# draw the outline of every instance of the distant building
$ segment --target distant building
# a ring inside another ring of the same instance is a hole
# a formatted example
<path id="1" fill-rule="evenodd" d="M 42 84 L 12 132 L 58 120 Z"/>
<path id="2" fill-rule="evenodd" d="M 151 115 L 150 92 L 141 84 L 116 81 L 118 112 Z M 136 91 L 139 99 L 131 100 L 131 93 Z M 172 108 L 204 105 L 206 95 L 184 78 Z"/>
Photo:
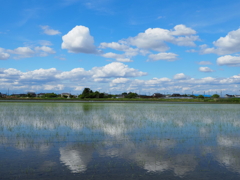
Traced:
<path id="1" fill-rule="evenodd" d="M 152 96 L 142 95 L 138 95 L 139 98 L 152 98 Z"/>
<path id="2" fill-rule="evenodd" d="M 32 97 L 36 97 L 36 93 L 34 92 L 27 92 L 27 96 Z"/>
<path id="3" fill-rule="evenodd" d="M 181 97 L 181 95 L 176 93 L 175 93 L 170 96 L 172 97 Z"/>
<path id="4" fill-rule="evenodd" d="M 28 95 L 26 94 L 13 94 L 10 96 L 21 97 L 26 97 Z"/>
<path id="5" fill-rule="evenodd" d="M 69 99 L 71 95 L 70 93 L 61 93 L 61 97 L 67 97 Z"/>
<path id="6" fill-rule="evenodd" d="M 115 96 L 118 100 L 118 98 L 124 98 L 126 96 L 122 95 L 117 95 Z"/>
<path id="7" fill-rule="evenodd" d="M 231 98 L 229 97 L 234 97 L 234 95 L 232 95 L 226 94 L 225 97 Z"/>
<path id="8" fill-rule="evenodd" d="M 0 91 L 0 98 L 3 98 L 7 97 L 7 94 L 2 94 Z"/>
<path id="9" fill-rule="evenodd" d="M 154 97 L 164 97 L 164 95 L 160 93 L 155 93 L 151 96 Z"/>
<path id="10" fill-rule="evenodd" d="M 39 93 L 38 92 L 37 97 L 41 97 L 45 96 L 46 93 Z"/>

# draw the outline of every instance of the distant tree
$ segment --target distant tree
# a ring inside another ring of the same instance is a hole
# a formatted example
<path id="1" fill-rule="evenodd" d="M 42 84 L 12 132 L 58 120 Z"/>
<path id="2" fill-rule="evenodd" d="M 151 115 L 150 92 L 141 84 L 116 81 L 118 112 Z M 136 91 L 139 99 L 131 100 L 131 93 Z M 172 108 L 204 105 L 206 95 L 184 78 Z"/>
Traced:
<path id="1" fill-rule="evenodd" d="M 90 94 L 94 92 L 89 88 L 84 88 L 84 89 L 81 95 L 81 98 L 87 98 L 92 97 L 92 94 Z"/>
<path id="2" fill-rule="evenodd" d="M 205 97 L 202 95 L 200 95 L 197 97 L 203 99 Z"/>
<path id="3" fill-rule="evenodd" d="M 82 93 L 82 94 L 78 96 L 78 97 L 82 99 L 87 98 L 104 98 L 104 93 L 101 93 L 98 91 L 93 92 L 90 88 L 85 88 Z"/>
<path id="4" fill-rule="evenodd" d="M 129 98 L 135 98 L 139 95 L 136 93 L 130 92 L 124 97 Z"/>
<path id="5" fill-rule="evenodd" d="M 99 93 L 99 98 L 104 98 L 104 93 Z"/>
<path id="6" fill-rule="evenodd" d="M 48 98 L 51 98 L 58 97 L 58 95 L 52 92 L 53 93 L 46 93 L 44 96 Z"/>
<path id="7" fill-rule="evenodd" d="M 122 93 L 122 96 L 127 96 L 128 94 L 129 93 L 126 92 Z"/>
<path id="8" fill-rule="evenodd" d="M 213 93 L 212 98 L 218 98 L 221 97 L 217 94 L 214 94 Z"/>

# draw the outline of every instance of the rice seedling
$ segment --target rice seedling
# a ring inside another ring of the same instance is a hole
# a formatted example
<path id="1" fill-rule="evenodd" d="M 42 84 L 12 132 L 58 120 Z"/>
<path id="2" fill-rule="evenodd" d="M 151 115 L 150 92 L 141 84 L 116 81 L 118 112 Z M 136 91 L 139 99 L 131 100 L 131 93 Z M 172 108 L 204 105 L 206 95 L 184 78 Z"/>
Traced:
<path id="1" fill-rule="evenodd" d="M 136 178 L 136 172 L 140 171 L 147 176 L 153 172 L 161 175 L 168 171 L 173 171 L 177 176 L 181 177 L 185 174 L 190 173 L 196 173 L 195 168 L 204 162 L 212 168 L 213 160 L 219 162 L 223 166 L 227 165 L 232 172 L 238 172 L 234 166 L 238 166 L 240 160 L 234 161 L 232 157 L 238 160 L 238 155 L 231 149 L 236 149 L 240 147 L 240 142 L 235 137 L 239 136 L 240 118 L 239 105 L 209 105 L 198 104 L 194 105 L 184 104 L 141 104 L 134 103 L 132 104 L 102 103 L 81 104 L 73 103 L 52 103 L 30 104 L 7 103 L 5 104 L 0 104 L 0 134 L 1 146 L 10 147 L 17 149 L 13 152 L 26 156 L 36 152 L 36 161 L 40 161 L 37 157 L 44 155 L 42 159 L 52 158 L 53 151 L 58 155 L 62 166 L 58 167 L 70 169 L 70 173 L 79 173 L 80 176 L 92 168 L 98 173 L 97 169 L 105 170 L 109 173 L 126 166 L 126 172 L 134 172 L 132 178 Z M 117 158 L 107 162 L 105 167 L 102 158 Z M 203 147 L 216 147 L 210 153 Z M 1 150 L 11 157 L 12 153 L 2 148 Z M 52 168 L 50 172 L 55 171 L 57 168 Z M 123 160 L 126 163 L 116 163 Z M 29 169 L 27 169 L 27 174 L 31 174 Z M 230 158 L 230 163 L 225 161 Z M 92 163 L 96 163 L 91 166 L 88 165 Z M 2 173 L 2 168 L 0 165 L 0 170 Z M 228 147 L 228 151 L 224 149 Z"/>

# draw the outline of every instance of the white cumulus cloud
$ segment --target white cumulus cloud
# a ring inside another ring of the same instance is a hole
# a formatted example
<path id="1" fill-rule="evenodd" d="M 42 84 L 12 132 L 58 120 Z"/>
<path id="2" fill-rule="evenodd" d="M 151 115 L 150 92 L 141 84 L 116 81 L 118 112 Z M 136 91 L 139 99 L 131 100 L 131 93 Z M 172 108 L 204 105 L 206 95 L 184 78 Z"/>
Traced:
<path id="1" fill-rule="evenodd" d="M 202 49 L 202 53 L 206 54 L 210 53 L 214 53 L 220 55 L 230 54 L 238 52 L 240 52 L 240 28 L 234 31 L 229 32 L 225 37 L 221 37 L 216 41 L 213 42 L 213 43 L 215 47 L 211 48 L 210 48 L 204 47 L 206 48 Z"/>
<path id="2" fill-rule="evenodd" d="M 75 68 L 70 71 L 61 72 L 61 73 L 56 75 L 57 78 L 61 79 L 65 79 L 78 80 L 82 79 L 86 77 L 88 77 L 92 75 L 93 74 L 89 71 L 84 70 L 84 68 Z"/>
<path id="3" fill-rule="evenodd" d="M 7 51 L 12 54 L 16 54 L 19 56 L 16 58 L 25 58 L 32 57 L 35 53 L 31 48 L 27 47 L 19 47 L 13 50 L 9 50 Z"/>
<path id="4" fill-rule="evenodd" d="M 95 47 L 94 43 L 94 39 L 90 34 L 89 28 L 84 26 L 77 26 L 75 27 L 65 35 L 62 38 L 63 41 L 61 47 L 63 48 L 61 49 L 66 49 L 71 53 L 87 53 L 92 54 L 97 53 L 96 47 Z"/>
<path id="5" fill-rule="evenodd" d="M 5 60 L 9 58 L 10 56 L 10 54 L 6 53 L 5 50 L 6 49 L 0 48 L 0 60 Z"/>
<path id="6" fill-rule="evenodd" d="M 183 73 L 179 73 L 179 74 L 174 75 L 173 79 L 180 80 L 187 79 L 189 77 L 187 76 Z"/>
<path id="7" fill-rule="evenodd" d="M 55 54 L 56 53 L 52 48 L 45 46 L 40 46 L 42 47 L 37 46 L 36 48 L 35 46 L 35 51 L 40 54 L 38 55 L 43 57 L 44 56 L 48 56 L 50 54 Z"/>
<path id="8" fill-rule="evenodd" d="M 123 54 L 118 54 L 110 52 L 106 53 L 101 55 L 106 58 L 112 58 L 117 60 L 115 61 L 124 62 L 131 62 L 133 61 L 129 58 L 124 57 L 127 55 Z"/>
<path id="9" fill-rule="evenodd" d="M 152 50 L 163 52 L 168 50 L 169 48 L 166 43 L 167 42 L 179 45 L 180 46 L 195 46 L 194 40 L 195 41 L 199 40 L 198 36 L 194 36 L 193 34 L 196 34 L 196 31 L 181 24 L 174 27 L 174 30 L 171 30 L 159 28 L 149 28 L 142 33 L 139 33 L 137 36 L 128 38 L 126 41 L 129 44 L 137 47 L 141 49 Z"/>
<path id="10" fill-rule="evenodd" d="M 61 32 L 57 30 L 51 29 L 50 27 L 46 25 L 47 26 L 39 26 L 41 27 L 45 34 L 50 35 L 54 35 L 61 34 Z"/>
<path id="11" fill-rule="evenodd" d="M 224 55 L 226 56 L 219 57 L 217 60 L 217 64 L 223 66 L 221 65 L 234 66 L 240 66 L 240 57 L 238 56 Z"/>
<path id="12" fill-rule="evenodd" d="M 130 80 L 126 78 L 115 78 L 117 79 L 114 79 L 113 78 L 112 83 L 117 84 L 123 84 L 129 82 Z"/>
<path id="13" fill-rule="evenodd" d="M 174 35 L 178 36 L 181 35 L 189 35 L 196 34 L 196 31 L 190 28 L 189 28 L 182 24 L 178 25 L 175 26 L 173 31 L 171 31 L 171 34 Z"/>
<path id="14" fill-rule="evenodd" d="M 104 48 L 109 48 L 121 51 L 125 51 L 129 49 L 129 46 L 125 45 L 126 44 L 122 44 L 115 42 L 108 43 L 104 42 L 100 44 L 100 48 L 106 49 Z"/>
<path id="15" fill-rule="evenodd" d="M 32 48 L 28 47 L 19 47 L 13 50 L 9 49 L 5 51 L 10 54 L 14 54 L 16 55 L 12 58 L 16 59 L 25 58 L 29 58 L 35 56 L 40 56 L 42 57 L 50 55 L 48 54 L 53 54 L 57 53 L 51 48 L 46 46 L 37 46 Z"/>
<path id="16" fill-rule="evenodd" d="M 213 72 L 213 70 L 208 67 L 199 67 L 199 71 L 204 72 Z"/>
<path id="17" fill-rule="evenodd" d="M 139 71 L 133 68 L 129 68 L 128 65 L 122 64 L 124 63 L 117 62 L 113 62 L 111 63 L 106 65 L 102 67 L 93 67 L 91 71 L 92 71 L 94 75 L 92 76 L 95 78 L 113 77 L 132 77 L 143 76 L 147 75 L 147 73 Z"/>

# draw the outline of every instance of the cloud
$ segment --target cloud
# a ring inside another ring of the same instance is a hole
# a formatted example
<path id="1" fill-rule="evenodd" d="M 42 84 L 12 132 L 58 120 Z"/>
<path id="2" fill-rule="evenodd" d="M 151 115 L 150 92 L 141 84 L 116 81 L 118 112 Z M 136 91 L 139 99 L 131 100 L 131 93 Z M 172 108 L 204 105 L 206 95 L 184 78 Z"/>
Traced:
<path id="1" fill-rule="evenodd" d="M 102 54 L 103 57 L 108 58 L 112 58 L 117 60 L 115 61 L 124 62 L 132 62 L 132 60 L 128 58 L 125 57 L 125 54 L 117 54 L 110 52 L 108 53 Z"/>
<path id="2" fill-rule="evenodd" d="M 45 40 L 40 40 L 39 43 L 40 45 L 45 46 L 51 46 L 53 44 L 49 41 Z"/>
<path id="3" fill-rule="evenodd" d="M 124 57 L 129 59 L 134 56 L 138 55 L 140 53 L 145 55 L 146 54 L 149 52 L 146 53 L 146 51 L 140 50 L 136 48 L 133 48 L 128 45 L 125 45 L 128 43 L 125 41 L 121 40 L 118 42 L 114 42 L 108 43 L 104 42 L 100 44 L 99 48 L 100 48 L 104 49 L 109 48 L 120 51 L 124 51 L 126 53 L 122 54 L 125 56 L 120 58 L 124 58 Z M 123 61 L 121 62 L 127 62 L 125 61 L 127 60 Z"/>
<path id="4" fill-rule="evenodd" d="M 48 56 L 50 54 L 55 54 L 56 52 L 51 48 L 46 46 L 42 46 L 42 47 L 37 46 L 36 48 L 35 46 L 35 51 L 40 53 L 39 56 L 43 57 L 44 56 Z"/>
<path id="5" fill-rule="evenodd" d="M 11 54 L 6 53 L 5 50 L 6 49 L 0 48 L 0 60 L 5 60 L 9 59 L 10 55 Z"/>
<path id="6" fill-rule="evenodd" d="M 24 92 L 25 91 L 34 90 L 39 92 L 44 91 L 53 90 L 57 93 L 71 90 L 73 93 L 78 91 L 83 87 L 89 87 L 94 90 L 95 90 L 101 87 L 101 92 L 121 93 L 127 91 L 146 93 L 153 93 L 158 92 L 162 93 L 167 92 L 172 93 L 176 92 L 183 93 L 192 93 L 193 90 L 196 93 L 206 91 L 213 93 L 223 91 L 229 94 L 235 94 L 239 92 L 240 74 L 225 78 L 219 78 L 207 77 L 196 79 L 198 78 L 192 78 L 182 73 L 175 74 L 172 79 L 167 77 L 157 77 L 150 79 L 138 79 L 135 77 L 141 77 L 147 75 L 147 73 L 129 67 L 129 66 L 119 62 L 113 62 L 100 67 L 95 67 L 89 70 L 85 70 L 84 68 L 75 68 L 69 71 L 60 71 L 55 68 L 45 69 L 38 69 L 25 72 L 13 68 L 5 69 L 0 69 L 0 85 L 3 91 L 5 86 L 10 89 Z"/>
<path id="7" fill-rule="evenodd" d="M 35 53 L 33 50 L 28 47 L 19 47 L 13 50 L 9 50 L 7 51 L 12 54 L 16 54 L 19 56 L 16 58 L 25 58 L 32 57 Z"/>
<path id="8" fill-rule="evenodd" d="M 173 61 L 177 60 L 177 56 L 179 55 L 172 53 L 160 53 L 156 54 L 151 54 L 147 57 L 150 58 L 146 61 L 155 61 L 162 60 Z"/>
<path id="9" fill-rule="evenodd" d="M 240 27 L 238 30 L 232 31 L 228 33 L 225 37 L 221 37 L 216 41 L 213 42 L 213 43 L 215 47 L 211 48 L 208 48 L 206 47 L 202 49 L 202 53 L 206 54 L 213 53 L 220 55 L 230 54 L 235 53 L 240 51 Z"/>
<path id="10" fill-rule="evenodd" d="M 1 52 L 0 55 L 0 60 L 4 60 L 9 59 L 10 55 L 7 53 Z"/>
<path id="11" fill-rule="evenodd" d="M 67 59 L 66 58 L 64 54 L 62 54 L 58 56 L 53 57 L 55 58 L 63 61 Z"/>
<path id="12" fill-rule="evenodd" d="M 93 74 L 89 71 L 87 71 L 83 68 L 75 68 L 70 71 L 61 72 L 61 73 L 56 75 L 56 78 L 61 79 L 67 79 L 72 81 L 76 80 L 80 80 L 90 76 Z"/>
<path id="13" fill-rule="evenodd" d="M 44 85 L 43 89 L 46 90 L 57 90 L 55 91 L 63 90 L 65 86 L 61 84 L 56 84 L 58 85 Z"/>
<path id="14" fill-rule="evenodd" d="M 221 66 L 223 65 L 230 66 L 240 66 L 240 57 L 238 56 L 224 55 L 226 56 L 219 57 L 217 60 L 217 64 Z"/>
<path id="15" fill-rule="evenodd" d="M 61 34 L 61 32 L 57 30 L 51 29 L 50 28 L 50 27 L 46 25 L 47 26 L 40 26 L 43 31 L 44 29 L 44 33 L 48 35 L 54 35 Z"/>
<path id="16" fill-rule="evenodd" d="M 37 46 L 32 49 L 29 47 L 19 47 L 13 50 L 8 49 L 7 51 L 6 49 L 7 52 L 11 54 L 15 54 L 16 56 L 12 57 L 15 59 L 28 58 L 35 56 L 37 56 L 44 57 L 50 55 L 48 54 L 53 54 L 57 53 L 51 48 L 46 46 Z"/>
<path id="17" fill-rule="evenodd" d="M 112 82 L 114 84 L 124 84 L 130 81 L 129 79 L 125 78 L 115 78 L 117 79 L 113 79 Z"/>
<path id="18" fill-rule="evenodd" d="M 143 33 L 139 33 L 137 36 L 128 38 L 127 40 L 129 43 L 130 44 L 135 46 L 139 48 L 151 50 L 150 49 L 157 51 L 165 51 L 169 49 L 170 48 L 166 45 L 165 41 L 174 41 L 174 37 L 170 35 L 169 30 L 158 28 L 150 28 L 144 31 L 146 32 Z"/>
<path id="19" fill-rule="evenodd" d="M 174 43 L 178 45 L 179 46 L 196 46 L 194 42 L 195 41 L 199 40 L 199 37 L 197 36 L 183 36 L 185 37 L 180 37 L 176 38 Z"/>
<path id="20" fill-rule="evenodd" d="M 204 72 L 213 72 L 213 70 L 208 67 L 199 67 L 199 71 Z"/>
<path id="21" fill-rule="evenodd" d="M 161 84 L 165 82 L 170 82 L 171 80 L 171 79 L 164 77 L 162 78 L 154 78 L 146 81 L 145 84 L 149 86 L 157 85 Z"/>
<path id="22" fill-rule="evenodd" d="M 196 31 L 190 28 L 189 28 L 182 24 L 178 25 L 176 25 L 173 29 L 175 30 L 171 31 L 171 34 L 176 36 L 189 35 L 196 34 Z"/>
<path id="23" fill-rule="evenodd" d="M 52 90 L 59 91 L 63 90 L 67 87 L 73 90 L 77 87 L 94 86 L 99 89 L 99 83 L 107 84 L 100 87 L 108 86 L 112 83 L 123 82 L 127 82 L 127 77 L 137 77 L 147 75 L 147 73 L 142 72 L 133 68 L 130 68 L 126 65 L 122 63 L 118 62 L 114 62 L 101 67 L 95 67 L 88 71 L 82 68 L 75 68 L 69 71 L 60 71 L 55 68 L 45 69 L 38 69 L 30 71 L 24 72 L 18 70 L 13 68 L 7 69 L 0 69 L 0 87 L 8 87 L 12 89 L 25 89 L 25 91 L 30 90 L 36 89 L 38 91 Z M 112 78 L 117 79 L 112 82 Z"/>
<path id="24" fill-rule="evenodd" d="M 122 55 L 110 52 L 108 53 L 102 54 L 103 57 L 108 58 L 114 58 L 114 59 L 118 58 L 122 58 L 123 56 Z"/>
<path id="25" fill-rule="evenodd" d="M 193 49 L 188 49 L 190 50 L 186 50 L 186 52 L 192 53 L 199 52 L 197 50 Z"/>
<path id="26" fill-rule="evenodd" d="M 173 79 L 178 80 L 188 79 L 188 75 L 187 77 L 184 73 L 181 73 L 174 75 Z"/>
<path id="27" fill-rule="evenodd" d="M 125 51 L 129 49 L 129 46 L 125 45 L 126 44 L 122 44 L 115 42 L 108 43 L 104 42 L 102 43 L 101 43 L 99 47 L 105 49 L 105 48 L 109 48 L 114 49 L 120 51 Z"/>
<path id="28" fill-rule="evenodd" d="M 112 63 L 105 65 L 107 66 L 100 67 L 96 67 L 92 68 L 93 76 L 94 78 L 98 78 L 115 77 L 136 77 L 143 76 L 147 75 L 147 73 L 139 71 L 133 68 L 129 68 L 128 65 L 122 64 L 124 63 L 116 62 L 112 62 Z"/>
<path id="29" fill-rule="evenodd" d="M 116 60 L 119 62 L 132 62 L 134 61 L 128 58 L 117 58 Z"/>
<path id="30" fill-rule="evenodd" d="M 159 28 L 149 28 L 143 33 L 139 33 L 137 36 L 126 39 L 126 42 L 131 45 L 135 46 L 141 49 L 152 50 L 163 52 L 168 50 L 169 48 L 166 43 L 167 42 L 179 45 L 180 46 L 195 46 L 194 40 L 195 41 L 199 40 L 198 36 L 193 36 L 193 34 L 196 34 L 196 31 L 181 24 L 182 25 L 175 25 L 174 30 L 170 30 Z"/>
<path id="31" fill-rule="evenodd" d="M 96 48 L 94 45 L 94 39 L 90 34 L 89 28 L 84 26 L 77 26 L 75 27 L 65 35 L 62 38 L 63 41 L 61 47 L 63 48 L 61 49 L 66 49 L 71 53 L 81 53 L 96 54 L 97 52 Z"/>
<path id="32" fill-rule="evenodd" d="M 209 65 L 213 64 L 209 61 L 201 61 L 197 63 L 200 65 Z"/>
<path id="33" fill-rule="evenodd" d="M 52 81 L 56 80 L 56 79 L 55 75 L 59 73 L 56 68 L 44 69 L 40 68 L 40 69 L 35 70 L 22 73 L 21 73 L 19 81 L 27 81 L 25 80 L 30 81 L 34 80 L 43 81 Z"/>

